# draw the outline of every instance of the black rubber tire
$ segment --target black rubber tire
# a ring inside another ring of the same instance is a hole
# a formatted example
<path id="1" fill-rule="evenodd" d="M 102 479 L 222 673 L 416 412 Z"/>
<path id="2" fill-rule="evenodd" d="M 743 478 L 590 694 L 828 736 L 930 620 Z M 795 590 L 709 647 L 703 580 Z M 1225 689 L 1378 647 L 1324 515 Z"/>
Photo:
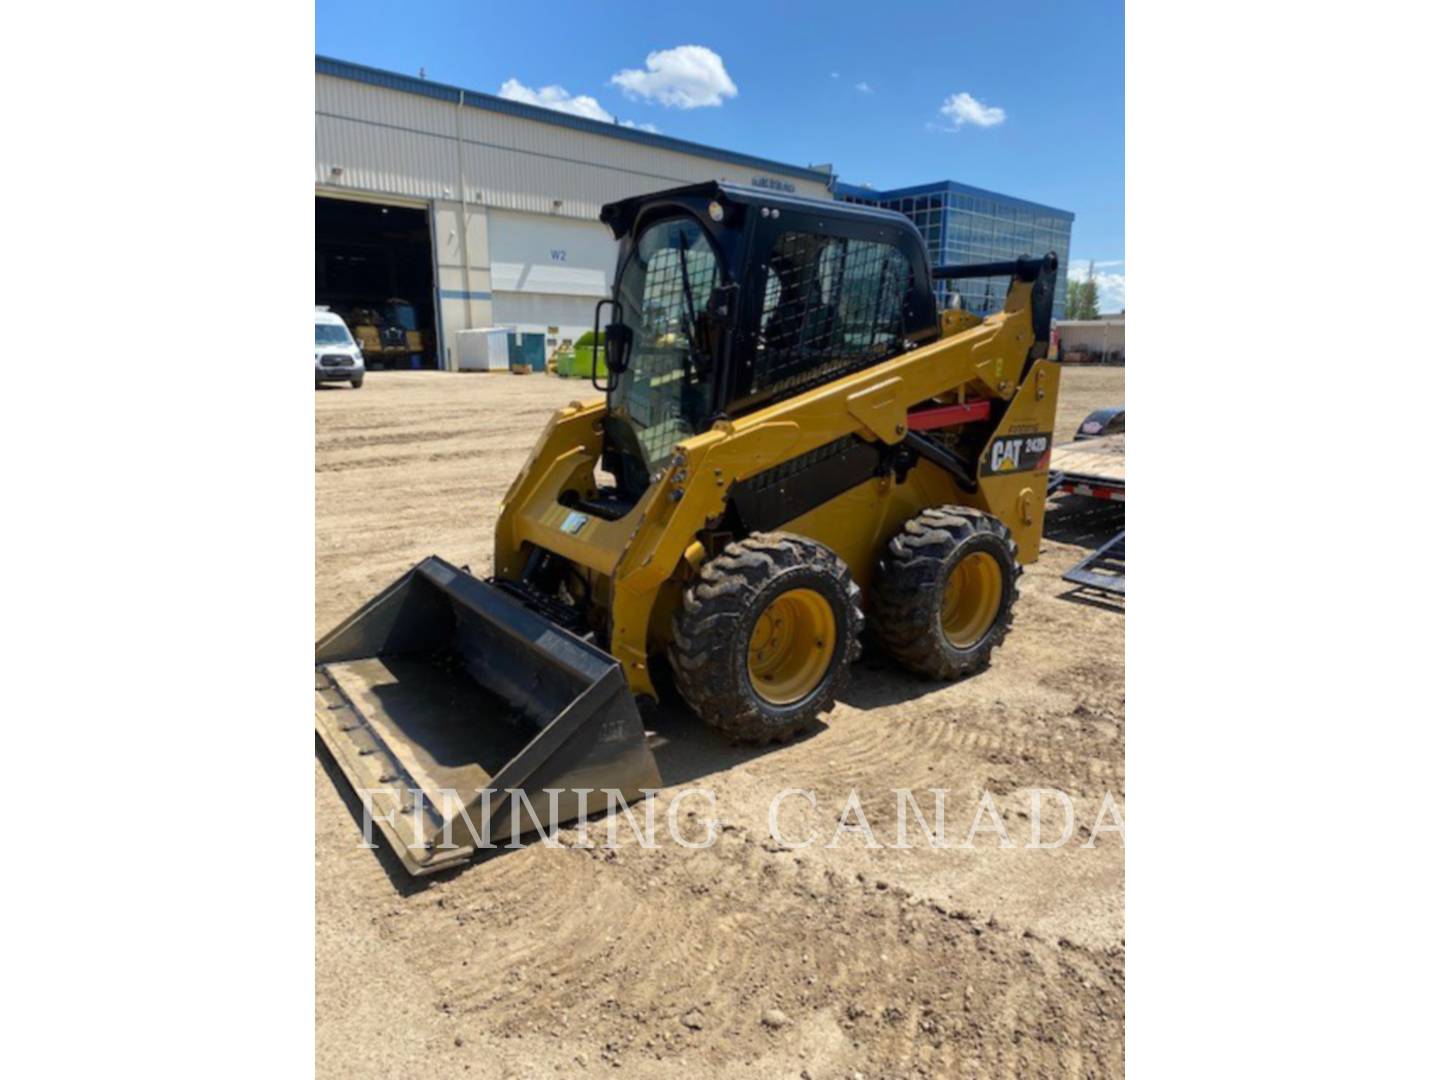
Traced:
<path id="1" fill-rule="evenodd" d="M 760 533 L 730 544 L 702 567 L 698 580 L 685 589 L 681 609 L 674 618 L 669 660 L 677 690 L 704 722 L 738 741 L 760 744 L 789 740 L 831 709 L 849 681 L 849 664 L 860 656 L 859 638 L 864 622 L 860 591 L 844 562 L 827 547 L 809 539 L 786 533 Z M 766 701 L 755 692 L 748 671 L 749 642 L 754 623 L 778 595 L 796 588 L 812 589 L 828 601 L 836 626 L 836 646 L 828 667 L 816 687 L 801 700 L 781 706 Z"/>
<path id="2" fill-rule="evenodd" d="M 350 386 L 355 389 L 358 389 L 362 387 L 364 379 L 363 375 L 350 379 Z"/>
<path id="3" fill-rule="evenodd" d="M 945 506 L 927 509 L 908 521 L 888 543 L 876 573 L 870 597 L 872 635 L 894 660 L 914 673 L 935 679 L 952 680 L 984 670 L 989 664 L 992 651 L 1002 644 L 1011 626 L 1020 573 L 1016 545 L 1007 527 L 993 516 L 969 507 Z M 994 556 L 1000 568 L 1002 585 L 999 609 L 988 630 L 972 645 L 961 650 L 950 642 L 941 625 L 941 611 L 946 583 L 957 561 L 978 550 Z"/>

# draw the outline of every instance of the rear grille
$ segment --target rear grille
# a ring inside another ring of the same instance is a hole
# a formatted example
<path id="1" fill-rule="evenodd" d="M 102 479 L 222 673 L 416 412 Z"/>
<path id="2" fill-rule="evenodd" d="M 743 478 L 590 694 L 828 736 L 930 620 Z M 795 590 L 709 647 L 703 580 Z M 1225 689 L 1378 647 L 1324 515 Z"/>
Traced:
<path id="1" fill-rule="evenodd" d="M 342 354 L 326 354 L 321 357 L 321 365 L 325 367 L 348 367 L 352 365 L 352 359 Z"/>

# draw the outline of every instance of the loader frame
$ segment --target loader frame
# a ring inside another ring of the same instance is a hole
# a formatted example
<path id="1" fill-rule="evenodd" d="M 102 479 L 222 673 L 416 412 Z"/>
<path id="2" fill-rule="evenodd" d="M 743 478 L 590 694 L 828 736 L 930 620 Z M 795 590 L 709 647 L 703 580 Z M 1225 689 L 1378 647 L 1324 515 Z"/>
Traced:
<path id="1" fill-rule="evenodd" d="M 564 408 L 551 417 L 503 500 L 495 534 L 494 577 L 485 581 L 434 556 L 416 565 L 316 644 L 316 730 L 389 847 L 410 874 L 430 873 L 465 860 L 507 826 L 513 839 L 587 814 L 586 792 L 630 800 L 662 781 L 637 705 L 658 696 L 650 661 L 674 644 L 683 681 L 687 633 L 673 629 L 707 602 L 693 585 L 703 570 L 710 597 L 732 602 L 750 583 L 717 570 L 723 563 L 758 570 L 786 557 L 804 581 L 739 621 L 711 620 L 721 648 L 744 647 L 767 609 L 795 601 L 803 651 L 845 641 L 824 658 L 834 691 L 856 651 L 861 599 L 877 594 L 877 618 L 892 606 L 896 566 L 875 581 L 882 557 L 941 542 L 986 544 L 963 558 L 991 560 L 990 644 L 966 662 L 973 672 L 1007 629 L 1016 565 L 1038 557 L 1060 368 L 1043 357 L 1057 266 L 1055 256 L 930 270 L 915 226 L 897 214 L 706 183 L 612 204 L 601 213 L 622 243 L 614 303 L 620 320 L 607 328 L 607 398 Z M 934 279 L 1003 276 L 1011 279 L 1003 310 L 986 317 L 934 308 Z M 622 287 L 626 258 L 637 249 L 637 287 Z M 691 289 L 691 251 L 705 296 Z M 641 229 L 668 229 L 647 248 Z M 632 340 L 641 361 L 625 379 Z M 796 708 L 820 708 L 817 688 Z"/>
<path id="2" fill-rule="evenodd" d="M 739 510 L 747 485 L 763 484 L 779 468 L 801 463 L 790 493 L 819 490 L 828 494 L 818 506 L 800 499 L 785 529 L 823 542 L 841 556 L 864 589 L 885 542 L 910 516 L 931 505 L 960 504 L 990 512 L 1011 528 L 1022 564 L 1038 557 L 1060 366 L 1041 357 L 1047 336 L 1055 266 L 1054 257 L 978 268 L 984 274 L 1014 273 L 1003 310 L 982 319 L 963 312 L 919 312 L 931 295 L 922 250 L 918 285 L 913 280 L 905 309 L 921 320 L 904 352 L 806 391 L 732 415 L 747 403 L 729 393 L 708 430 L 677 443 L 668 461 L 629 510 L 616 516 L 589 512 L 606 446 L 607 401 L 575 402 L 552 417 L 505 497 L 496 529 L 495 575 L 503 580 L 523 583 L 538 554 L 558 556 L 583 575 L 593 610 L 609 616 L 595 628 L 637 696 L 656 698 L 650 663 L 668 641 L 670 619 L 684 584 L 723 543 L 754 527 Z M 912 411 L 927 417 L 944 407 L 956 407 L 953 427 L 964 427 L 965 456 L 931 438 L 930 423 L 911 424 Z M 607 211 L 602 217 L 619 231 L 640 229 L 653 214 Z M 762 219 L 780 229 L 793 210 L 779 198 Z M 973 276 L 969 268 L 939 268 L 935 277 Z M 726 195 L 723 184 L 699 189 Z"/>

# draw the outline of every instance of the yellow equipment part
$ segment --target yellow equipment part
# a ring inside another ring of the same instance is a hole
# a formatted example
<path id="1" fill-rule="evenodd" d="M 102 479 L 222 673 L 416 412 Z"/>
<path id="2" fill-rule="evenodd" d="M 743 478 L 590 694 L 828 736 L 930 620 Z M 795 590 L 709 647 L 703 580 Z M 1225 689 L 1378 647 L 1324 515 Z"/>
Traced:
<path id="1" fill-rule="evenodd" d="M 797 589 L 783 593 L 762 612 L 753 629 L 749 643 L 748 674 L 759 695 L 773 705 L 787 705 L 801 700 L 819 684 L 834 655 L 837 639 L 835 617 L 827 601 L 812 589 Z"/>
<path id="2" fill-rule="evenodd" d="M 968 648 L 978 642 L 997 616 L 1002 602 L 1002 584 L 1001 569 L 994 557 L 984 552 L 973 552 L 958 562 L 947 580 L 942 607 L 942 624 L 948 640 L 957 648 Z"/>
<path id="3" fill-rule="evenodd" d="M 965 492 L 948 472 L 922 459 L 903 483 L 879 476 L 784 524 L 784 531 L 819 540 L 843 559 L 864 591 L 881 549 L 904 522 L 928 506 L 968 505 L 992 514 L 1011 530 L 1022 565 L 1038 556 L 1046 488 L 1048 452 L 1023 471 L 1017 465 L 1026 439 L 1049 441 L 1053 431 L 1059 380 L 1059 364 L 1036 359 L 1022 378 L 1034 339 L 1030 309 L 1031 283 L 1013 282 L 1003 310 L 980 321 L 964 312 L 944 312 L 941 338 L 887 361 L 715 427 L 678 443 L 668 466 L 629 513 L 614 522 L 591 516 L 578 528 L 561 498 L 566 491 L 593 493 L 601 449 L 604 400 L 573 404 L 554 415 L 505 497 L 496 529 L 495 572 L 498 578 L 519 578 L 530 545 L 558 554 L 588 572 L 596 596 L 607 598 L 611 617 L 610 648 L 636 695 L 656 696 L 648 661 L 669 642 L 670 614 L 693 567 L 684 555 L 708 524 L 722 517 L 732 485 L 849 434 L 892 446 L 905 439 L 909 409 L 947 397 L 987 398 L 1005 410 L 982 454 L 977 492 Z"/>
<path id="4" fill-rule="evenodd" d="M 1053 257 L 930 269 L 918 231 L 898 215 L 709 182 L 607 205 L 600 215 L 621 242 L 613 304 L 619 313 L 606 332 L 610 401 L 574 402 L 551 417 L 504 498 L 496 526 L 493 577 L 486 581 L 433 555 L 417 565 L 316 644 L 315 729 L 408 872 L 429 873 L 468 858 L 497 830 L 526 833 L 583 815 L 599 801 L 632 797 L 662 782 L 636 699 L 658 697 L 650 662 L 669 651 L 678 690 L 705 720 L 739 739 L 788 738 L 834 704 L 871 604 L 876 636 L 895 658 L 926 677 L 954 678 L 979 671 L 1010 625 L 1016 564 L 1034 561 L 1039 550 L 1060 368 L 1042 355 L 1058 260 Z M 933 281 L 1010 277 L 1003 310 L 987 316 L 934 309 Z M 803 369 L 759 387 L 741 374 L 777 364 L 804 338 Z M 373 312 L 352 328 L 364 351 L 388 355 Z M 710 234 L 730 253 L 729 275 L 722 274 Z M 606 465 L 626 474 L 613 488 L 599 482 Z M 414 333 L 394 351 L 416 351 Z M 667 442 L 674 429 L 698 433 Z"/>
<path id="5" fill-rule="evenodd" d="M 353 327 L 353 335 L 363 351 L 368 354 L 379 354 L 382 350 L 378 329 L 374 326 L 369 324 L 362 324 Z"/>

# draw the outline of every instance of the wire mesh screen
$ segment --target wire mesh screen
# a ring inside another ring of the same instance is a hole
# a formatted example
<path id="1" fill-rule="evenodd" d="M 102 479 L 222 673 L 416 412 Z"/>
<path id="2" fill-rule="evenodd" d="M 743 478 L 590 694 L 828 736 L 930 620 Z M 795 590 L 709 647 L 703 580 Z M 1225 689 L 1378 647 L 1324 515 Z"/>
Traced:
<path id="1" fill-rule="evenodd" d="M 899 353 L 903 344 L 903 305 L 912 280 L 910 266 L 902 252 L 889 244 L 789 231 L 779 238 L 767 262 L 767 277 L 752 391 L 795 390 L 862 367 Z"/>
<path id="2" fill-rule="evenodd" d="M 634 338 L 627 371 L 620 377 L 617 402 L 632 422 L 649 468 L 668 456 L 675 443 L 692 434 L 703 407 L 703 389 L 689 373 L 694 359 L 693 339 L 697 313 L 702 312 L 719 280 L 719 266 L 713 249 L 695 222 L 681 219 L 658 223 L 644 233 L 620 280 L 622 318 L 630 325 Z"/>

